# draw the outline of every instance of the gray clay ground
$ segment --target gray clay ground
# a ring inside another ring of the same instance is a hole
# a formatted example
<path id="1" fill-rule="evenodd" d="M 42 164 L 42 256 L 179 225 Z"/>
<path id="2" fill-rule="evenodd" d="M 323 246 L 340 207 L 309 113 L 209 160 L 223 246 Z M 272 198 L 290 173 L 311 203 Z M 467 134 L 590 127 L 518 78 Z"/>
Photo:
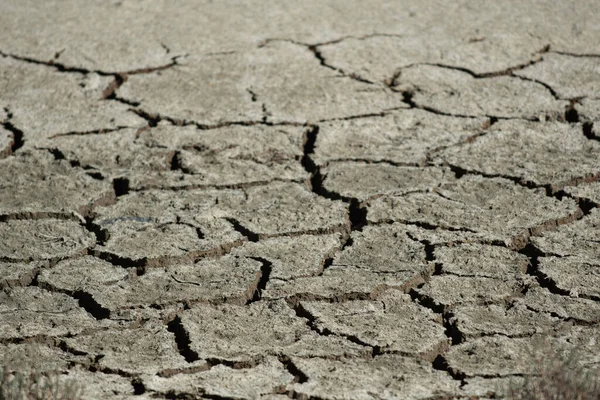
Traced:
<path id="1" fill-rule="evenodd" d="M 540 344 L 553 351 L 579 351 L 582 365 L 597 371 L 600 364 L 600 84 L 600 2 L 593 0 L 420 1 L 278 1 L 0 0 L 0 358 L 9 363 L 20 355 L 43 371 L 56 370 L 84 386 L 84 398 L 331 399 L 502 399 L 511 380 L 534 373 Z"/>

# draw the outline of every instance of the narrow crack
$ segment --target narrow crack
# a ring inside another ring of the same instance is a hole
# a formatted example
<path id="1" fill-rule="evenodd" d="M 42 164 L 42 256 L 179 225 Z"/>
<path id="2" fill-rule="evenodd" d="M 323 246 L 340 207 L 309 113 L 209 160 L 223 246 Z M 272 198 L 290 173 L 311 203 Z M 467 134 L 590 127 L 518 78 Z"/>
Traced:
<path id="1" fill-rule="evenodd" d="M 234 230 L 238 232 L 245 237 L 251 242 L 258 242 L 260 238 L 260 236 L 243 226 L 239 221 L 234 218 L 226 218 L 226 219 L 232 226 Z"/>
<path id="2" fill-rule="evenodd" d="M 584 136 L 588 139 L 591 140 L 600 141 L 600 137 L 594 130 L 594 123 L 590 122 L 585 122 L 582 127 Z"/>
<path id="3" fill-rule="evenodd" d="M 50 284 L 46 283 L 42 283 L 36 286 L 38 286 L 51 292 L 63 293 L 77 300 L 80 307 L 82 308 L 99 321 L 110 317 L 110 310 L 104 307 L 95 300 L 91 294 L 82 290 L 65 290 L 57 288 Z"/>
<path id="4" fill-rule="evenodd" d="M 305 309 L 299 301 L 294 302 L 288 299 L 288 304 L 294 311 L 297 317 L 304 319 L 306 321 L 306 325 L 314 332 L 321 336 L 335 336 L 343 338 L 362 347 L 369 348 L 371 349 L 371 357 L 373 358 L 384 353 L 381 347 L 376 345 L 372 345 L 362 340 L 358 337 L 354 335 L 333 332 L 326 328 L 318 328 L 316 324 L 316 319 L 309 311 Z"/>
<path id="5" fill-rule="evenodd" d="M 131 384 L 133 388 L 134 392 L 134 395 L 141 395 L 147 392 L 144 384 L 141 378 L 140 377 L 136 377 L 131 380 Z"/>
<path id="6" fill-rule="evenodd" d="M 45 61 L 29 57 L 17 55 L 0 50 L 0 56 L 2 56 L 27 63 L 49 67 L 53 68 L 59 72 L 66 73 L 88 74 L 93 73 L 103 76 L 133 75 L 138 74 L 145 74 L 167 69 L 177 65 L 177 60 L 183 56 L 175 56 L 171 58 L 171 62 L 169 63 L 154 67 L 145 67 L 124 71 L 107 71 L 70 66 L 57 62 L 54 60 Z"/>
<path id="7" fill-rule="evenodd" d="M 128 178 L 122 177 L 117 178 L 113 179 L 113 187 L 115 194 L 116 198 L 117 197 L 123 196 L 129 193 L 129 189 L 130 183 Z"/>
<path id="8" fill-rule="evenodd" d="M 24 136 L 24 132 L 12 124 L 9 120 L 12 118 L 12 114 L 8 114 L 8 120 L 1 124 L 5 129 L 12 133 L 13 138 L 11 147 L 10 148 L 10 153 L 13 154 L 18 150 L 23 147 L 25 141 Z"/>
<path id="9" fill-rule="evenodd" d="M 191 342 L 189 338 L 189 334 L 185 329 L 179 316 L 177 316 L 167 324 L 167 330 L 174 334 L 177 347 L 178 351 L 184 358 L 187 363 L 192 363 L 199 360 L 198 353 L 192 350 L 190 346 Z"/>
<path id="10" fill-rule="evenodd" d="M 253 297 L 246 302 L 247 305 L 261 300 L 263 291 L 265 290 L 269 281 L 271 273 L 273 268 L 273 264 L 268 260 L 264 258 L 260 257 L 248 257 L 254 260 L 261 262 L 261 276 L 254 292 Z"/>
<path id="11" fill-rule="evenodd" d="M 297 383 L 301 384 L 307 382 L 309 379 L 308 375 L 295 365 L 291 359 L 291 358 L 285 355 L 279 355 L 278 359 L 283 365 L 286 370 L 293 376 L 294 376 L 293 383 Z"/>

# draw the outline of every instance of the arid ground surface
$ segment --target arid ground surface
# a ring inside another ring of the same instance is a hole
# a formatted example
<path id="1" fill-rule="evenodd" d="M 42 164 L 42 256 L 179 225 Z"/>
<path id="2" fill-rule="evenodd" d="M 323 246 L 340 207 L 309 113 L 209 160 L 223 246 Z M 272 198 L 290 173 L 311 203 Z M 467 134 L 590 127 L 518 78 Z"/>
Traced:
<path id="1" fill-rule="evenodd" d="M 0 0 L 0 356 L 8 366 L 19 355 L 43 371 L 57 371 L 84 386 L 84 398 L 331 399 L 419 399 L 502 398 L 510 381 L 536 373 L 536 353 L 578 350 L 582 366 L 596 372 L 600 363 L 600 35 L 599 1 L 341 1 L 168 1 Z"/>

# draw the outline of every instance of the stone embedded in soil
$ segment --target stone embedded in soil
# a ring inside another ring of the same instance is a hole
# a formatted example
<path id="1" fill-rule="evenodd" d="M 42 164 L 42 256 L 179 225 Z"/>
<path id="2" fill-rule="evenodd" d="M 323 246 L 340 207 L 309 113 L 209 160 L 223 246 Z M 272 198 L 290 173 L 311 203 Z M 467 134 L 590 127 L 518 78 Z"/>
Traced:
<path id="1" fill-rule="evenodd" d="M 100 327 L 95 319 L 80 306 L 77 300 L 64 294 L 51 292 L 35 287 L 27 287 L 23 288 L 10 288 L 0 293 L 0 313 L 4 322 L 0 327 L 0 340 L 17 340 L 21 338 L 29 338 L 37 336 L 65 336 L 76 335 L 87 329 Z"/>
<path id="2" fill-rule="evenodd" d="M 574 125 L 556 122 L 532 123 L 534 122 L 510 120 L 498 122 L 492 126 L 487 134 L 461 146 L 448 148 L 438 155 L 442 161 L 466 170 L 494 176 L 506 176 L 540 186 L 549 184 L 553 191 L 561 190 L 563 186 L 581 182 L 587 179 L 597 179 L 600 173 L 600 143 L 586 138 L 581 132 L 582 128 L 579 124 Z"/>
<path id="3" fill-rule="evenodd" d="M 485 78 L 476 78 L 466 72 L 454 69 L 428 65 L 418 65 L 405 68 L 394 82 L 394 89 L 412 94 L 412 99 L 417 105 L 433 109 L 445 114 L 482 117 L 487 116 L 502 118 L 514 118 L 535 119 L 556 118 L 561 115 L 566 102 L 556 100 L 550 91 L 541 84 L 509 76 L 501 76 Z"/>
<path id="4" fill-rule="evenodd" d="M 504 247 L 472 243 L 466 243 L 453 246 L 435 248 L 434 252 L 435 262 L 441 264 L 441 269 L 443 273 L 455 275 L 462 277 L 495 278 L 503 280 L 512 279 L 525 274 L 530 260 L 524 255 Z"/>
<path id="5" fill-rule="evenodd" d="M 0 104 L 5 103 L 12 116 L 10 122 L 24 133 L 24 148 L 33 148 L 53 135 L 74 132 L 86 132 L 100 130 L 111 130 L 121 127 L 140 127 L 144 122 L 141 118 L 128 111 L 128 106 L 117 102 L 101 99 L 103 91 L 113 78 L 94 74 L 62 73 L 51 67 L 0 57 Z"/>
<path id="6" fill-rule="evenodd" d="M 40 269 L 47 266 L 47 263 L 43 262 L 18 263 L 0 262 L 0 289 L 13 287 L 26 286 L 32 283 Z"/>
<path id="7" fill-rule="evenodd" d="M 95 236 L 79 224 L 73 221 L 50 219 L 43 220 L 10 220 L 6 222 L 0 222 L 0 235 L 3 239 L 0 243 L 0 260 L 12 262 L 43 260 L 56 260 L 85 254 L 91 248 L 95 245 Z"/>
<path id="8" fill-rule="evenodd" d="M 167 330 L 167 325 L 150 321 L 137 328 L 125 329 L 113 329 L 98 331 L 91 334 L 84 334 L 64 339 L 68 347 L 74 351 L 86 353 L 92 359 L 97 360 L 98 369 L 119 372 L 130 375 L 155 374 L 165 369 L 183 369 L 191 366 L 178 351 L 173 333 Z"/>
<path id="9" fill-rule="evenodd" d="M 301 355 L 307 357 L 325 357 L 338 358 L 344 356 L 354 357 L 364 355 L 364 348 L 338 337 L 320 336 L 309 328 L 303 318 L 297 317 L 295 313 L 283 300 L 252 303 L 248 306 L 199 304 L 181 314 L 182 325 L 189 336 L 191 350 L 195 352 L 200 359 L 220 359 L 245 364 L 253 364 L 266 355 Z"/>
<path id="10" fill-rule="evenodd" d="M 288 237 L 280 237 L 265 239 L 258 242 L 247 242 L 243 245 L 232 250 L 231 254 L 253 258 L 264 259 L 271 263 L 270 279 L 276 279 L 287 280 L 318 275 L 323 271 L 326 260 L 334 254 L 341 246 L 341 239 L 339 233 L 330 235 L 303 235 Z"/>
<path id="11" fill-rule="evenodd" d="M 383 195 L 392 195 L 401 196 L 407 193 L 420 191 L 425 192 L 431 190 L 446 181 L 454 181 L 454 175 L 450 170 L 439 168 L 427 168 L 396 166 L 385 164 L 369 164 L 353 162 L 335 162 L 320 171 L 325 177 L 322 184 L 324 189 L 348 199 L 355 198 L 361 203 Z"/>
<path id="12" fill-rule="evenodd" d="M 55 160 L 53 156 L 47 152 L 36 151 L 17 155 L 0 160 L 0 216 L 20 216 L 29 218 L 71 216 L 78 218 L 89 215 L 94 207 L 114 203 L 114 193 L 112 185 L 108 181 L 95 179 L 88 175 L 83 169 L 74 168 L 65 160 Z"/>
<path id="13" fill-rule="evenodd" d="M 92 257 L 88 257 L 60 262 L 54 268 L 41 272 L 39 279 L 40 284 L 49 286 L 68 293 L 79 291 L 87 293 L 102 307 L 110 312 L 110 316 L 117 315 L 124 310 L 152 306 L 160 309 L 170 305 L 181 303 L 191 305 L 200 302 L 231 302 L 237 304 L 243 304 L 253 296 L 261 276 L 261 263 L 251 259 L 228 256 L 217 259 L 206 259 L 193 264 L 174 265 L 162 268 L 153 268 L 138 276 L 133 272 Z"/>
<path id="14" fill-rule="evenodd" d="M 443 116 L 417 109 L 409 110 L 398 110 L 384 116 L 378 117 L 331 121 L 320 124 L 315 146 L 314 155 L 311 156 L 318 165 L 325 165 L 333 161 L 356 160 L 375 162 L 387 161 L 392 163 L 422 165 L 430 154 L 441 148 L 455 145 L 483 132 L 489 123 L 488 118 L 462 118 Z"/>
<path id="15" fill-rule="evenodd" d="M 251 368 L 234 369 L 224 365 L 213 366 L 210 370 L 201 372 L 180 374 L 167 378 L 156 376 L 144 378 L 145 387 L 149 390 L 160 393 L 184 393 L 196 396 L 213 396 L 219 398 L 233 398 L 237 399 L 264 398 L 261 396 L 273 393 L 280 393 L 285 391 L 286 387 L 294 381 L 294 376 L 287 371 L 282 363 L 273 357 L 266 357 L 261 363 Z"/>
<path id="16" fill-rule="evenodd" d="M 309 379 L 305 382 L 295 383 L 292 387 L 295 394 L 306 397 L 369 399 L 374 397 L 387 398 L 399 398 L 413 400 L 431 398 L 437 396 L 456 396 L 460 394 L 459 382 L 443 371 L 434 370 L 429 362 L 397 355 L 381 355 L 372 360 L 352 359 L 333 361 L 315 358 L 311 359 L 292 358 L 293 365 Z"/>
<path id="17" fill-rule="evenodd" d="M 339 303 L 317 302 L 301 302 L 301 307 L 314 318 L 314 326 L 321 332 L 352 338 L 357 341 L 373 347 L 384 353 L 393 353 L 422 358 L 431 361 L 440 353 L 444 352 L 449 345 L 449 340 L 442 325 L 441 316 L 414 303 L 408 295 L 393 291 L 388 291 L 376 301 L 367 301 L 361 300 Z"/>
<path id="18" fill-rule="evenodd" d="M 452 317 L 449 322 L 459 331 L 462 338 L 469 340 L 480 336 L 501 335 L 509 337 L 530 336 L 537 333 L 542 333 L 550 331 L 556 328 L 560 321 L 550 315 L 529 310 L 523 305 L 519 305 L 508 308 L 504 306 L 492 305 L 486 306 L 469 306 L 459 307 L 452 311 Z"/>
<path id="19" fill-rule="evenodd" d="M 543 61 L 516 72 L 517 75 L 537 80 L 551 87 L 557 94 L 561 98 L 573 98 L 596 97 L 600 89 L 600 60 L 596 57 L 576 57 L 562 54 L 550 53 L 543 56 Z"/>
<path id="20" fill-rule="evenodd" d="M 466 230 L 475 234 L 482 240 L 488 241 L 501 242 L 510 247 L 517 248 L 523 247 L 531 233 L 556 226 L 557 223 L 570 221 L 581 213 L 575 201 L 567 198 L 559 200 L 546 196 L 542 190 L 527 189 L 503 178 L 489 178 L 467 175 L 454 182 L 443 184 L 431 193 L 414 193 L 401 196 L 385 196 L 373 200 L 367 208 L 367 221 L 374 223 L 393 221 L 434 226 L 450 229 Z"/>

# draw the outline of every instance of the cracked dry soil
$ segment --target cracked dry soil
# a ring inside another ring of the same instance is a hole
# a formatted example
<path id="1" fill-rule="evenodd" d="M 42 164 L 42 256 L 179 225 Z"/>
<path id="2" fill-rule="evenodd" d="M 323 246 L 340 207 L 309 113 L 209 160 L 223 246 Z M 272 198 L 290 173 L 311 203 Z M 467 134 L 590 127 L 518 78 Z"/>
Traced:
<path id="1" fill-rule="evenodd" d="M 43 371 L 60 371 L 60 379 L 78 381 L 84 388 L 84 398 L 329 399 L 502 399 L 511 380 L 536 373 L 536 344 L 543 340 L 560 349 L 581 351 L 584 368 L 600 370 L 600 40 L 600 1 L 543 1 L 309 1 L 294 3 L 269 1 L 66 1 L 6 0 L 0 6 L 0 357 L 7 362 L 21 356 Z"/>

